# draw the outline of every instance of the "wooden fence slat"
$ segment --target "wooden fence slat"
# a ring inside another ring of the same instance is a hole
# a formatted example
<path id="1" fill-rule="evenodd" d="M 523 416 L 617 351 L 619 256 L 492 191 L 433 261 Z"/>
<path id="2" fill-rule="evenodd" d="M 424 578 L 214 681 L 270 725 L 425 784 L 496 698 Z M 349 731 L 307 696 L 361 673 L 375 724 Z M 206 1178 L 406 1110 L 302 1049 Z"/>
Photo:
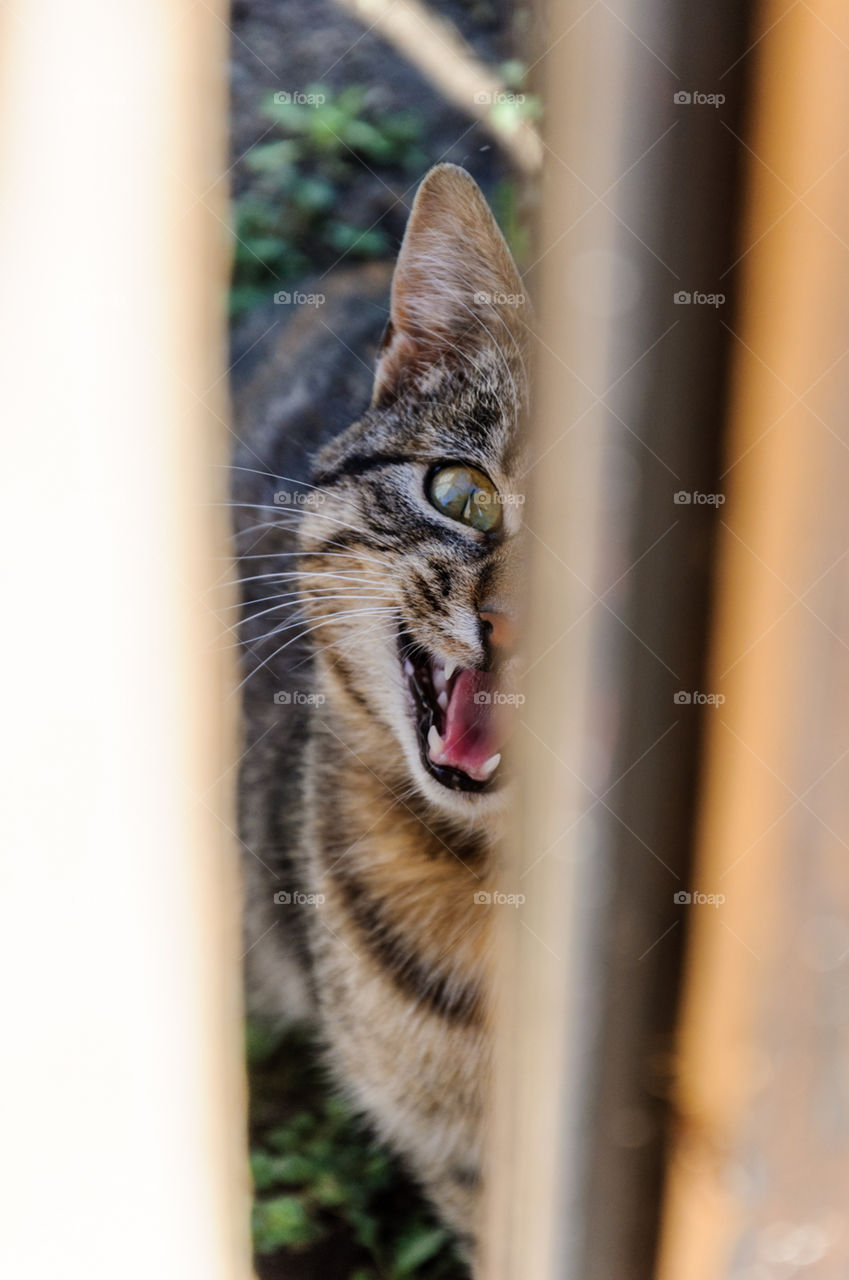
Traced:
<path id="1" fill-rule="evenodd" d="M 0 1274 L 21 1278 L 84 1277 L 88 1280 L 233 1280 L 250 1275 L 240 1015 L 238 891 L 232 838 L 226 829 L 234 712 L 224 711 L 229 673 L 216 649 L 220 628 L 201 598 L 223 566 L 225 522 L 210 501 L 222 449 L 226 209 L 224 197 L 226 31 L 223 4 L 130 0 L 115 3 L 8 0 L 3 9 L 0 81 L 0 394 L 5 433 L 0 519 L 4 523 L 4 734 L 0 964 L 4 983 Z"/>
<path id="2" fill-rule="evenodd" d="M 849 293 L 849 10 L 837 0 L 777 1 L 760 5 L 757 97 L 749 163 L 749 209 L 740 245 L 743 307 L 735 335 L 736 372 L 724 483 L 726 489 L 711 686 L 726 702 L 710 714 L 694 889 L 726 898 L 722 906 L 694 905 L 679 1075 L 680 1120 L 671 1162 L 660 1276 L 665 1280 L 775 1280 L 792 1274 L 838 1280 L 849 1274 L 849 1025 L 847 1014 L 849 899 L 847 809 L 849 582 L 849 431 L 846 423 Z"/>

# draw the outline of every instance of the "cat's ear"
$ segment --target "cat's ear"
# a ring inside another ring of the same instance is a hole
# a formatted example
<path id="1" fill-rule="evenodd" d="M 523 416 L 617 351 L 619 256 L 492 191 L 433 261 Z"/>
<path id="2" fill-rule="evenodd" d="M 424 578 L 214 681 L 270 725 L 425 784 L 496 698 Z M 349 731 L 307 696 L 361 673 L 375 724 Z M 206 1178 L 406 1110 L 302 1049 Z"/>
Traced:
<path id="1" fill-rule="evenodd" d="M 448 163 L 432 168 L 421 183 L 415 199 L 393 277 L 390 318 L 378 358 L 372 402 L 375 407 L 385 406 L 431 367 L 467 361 L 488 344 L 498 346 L 511 362 L 519 354 L 527 311 L 522 282 L 505 241 L 475 180 L 464 170 Z"/>

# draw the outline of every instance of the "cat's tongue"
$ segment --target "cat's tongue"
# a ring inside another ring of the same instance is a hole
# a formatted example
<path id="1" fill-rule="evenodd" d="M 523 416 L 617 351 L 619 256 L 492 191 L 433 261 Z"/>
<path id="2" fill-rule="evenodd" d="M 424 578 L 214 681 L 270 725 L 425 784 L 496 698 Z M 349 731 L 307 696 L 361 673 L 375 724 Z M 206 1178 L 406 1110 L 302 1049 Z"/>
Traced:
<path id="1" fill-rule="evenodd" d="M 501 709 L 496 703 L 496 690 L 493 674 L 464 668 L 457 673 L 452 683 L 441 736 L 432 728 L 428 744 L 430 758 L 436 764 L 458 769 L 478 781 L 485 781 L 493 774 L 500 760 L 500 750 L 504 740 Z"/>

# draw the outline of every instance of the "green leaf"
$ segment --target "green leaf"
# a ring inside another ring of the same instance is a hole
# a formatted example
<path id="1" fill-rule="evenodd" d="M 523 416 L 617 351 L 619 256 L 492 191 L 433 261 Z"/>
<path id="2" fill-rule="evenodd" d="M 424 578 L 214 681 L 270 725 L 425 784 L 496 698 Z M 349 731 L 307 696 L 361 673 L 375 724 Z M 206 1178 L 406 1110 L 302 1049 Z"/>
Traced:
<path id="1" fill-rule="evenodd" d="M 268 1189 L 274 1184 L 273 1169 L 274 1159 L 263 1152 L 253 1152 L 250 1156 L 250 1167 L 255 1191 L 260 1192 Z"/>
<path id="2" fill-rule="evenodd" d="M 263 1191 L 277 1185 L 295 1185 L 308 1183 L 317 1175 L 314 1163 L 305 1156 L 297 1154 L 274 1156 L 262 1151 L 256 1151 L 251 1154 L 250 1161 L 256 1191 Z"/>
<path id="3" fill-rule="evenodd" d="M 348 1105 L 343 1098 L 335 1094 L 330 1094 L 326 1100 L 325 1105 L 325 1111 L 328 1117 L 337 1120 L 346 1122 L 351 1120 L 351 1111 Z"/>
<path id="4" fill-rule="evenodd" d="M 265 1141 L 276 1150 L 286 1151 L 299 1146 L 305 1136 L 315 1129 L 316 1120 L 309 1112 L 303 1111 L 295 1114 L 286 1125 L 278 1127 L 268 1132 L 265 1136 Z"/>
<path id="5" fill-rule="evenodd" d="M 292 102 L 274 102 L 273 95 L 266 101 L 265 111 L 267 116 L 289 132 L 295 134 L 308 132 L 312 123 L 312 118 L 318 113 L 315 107 Z"/>
<path id="6" fill-rule="evenodd" d="M 394 1261 L 397 1277 L 411 1276 L 417 1269 L 436 1255 L 448 1241 L 448 1232 L 440 1227 L 425 1227 L 403 1237 L 396 1250 Z"/>
<path id="7" fill-rule="evenodd" d="M 344 142 L 355 151 L 360 151 L 373 160 L 387 161 L 392 157 L 394 150 L 392 141 L 383 135 L 378 128 L 364 120 L 351 120 L 344 131 Z"/>
<path id="8" fill-rule="evenodd" d="M 353 1229 L 357 1242 L 372 1251 L 376 1251 L 378 1244 L 378 1224 L 376 1220 L 371 1214 L 351 1207 L 347 1212 L 347 1217 Z"/>
<path id="9" fill-rule="evenodd" d="M 231 317 L 237 317 L 243 314 L 254 306 L 266 302 L 269 296 L 269 288 L 256 285 L 239 284 L 231 288 L 229 299 L 229 309 Z"/>
<path id="10" fill-rule="evenodd" d="M 296 145 L 291 139 L 282 139 L 267 143 L 259 144 L 252 149 L 245 158 L 245 165 L 251 171 L 257 173 L 276 173 L 289 168 L 296 155 Z"/>
<path id="11" fill-rule="evenodd" d="M 508 87 L 512 89 L 517 89 L 521 87 L 524 81 L 526 73 L 526 66 L 520 59 L 512 59 L 502 62 L 500 68 L 502 77 Z"/>
<path id="12" fill-rule="evenodd" d="M 280 240 L 267 236 L 255 236 L 239 234 L 236 242 L 235 255 L 240 261 L 246 256 L 256 262 L 258 266 L 272 268 L 281 251 L 282 245 Z"/>
<path id="13" fill-rule="evenodd" d="M 250 1065 L 255 1065 L 263 1063 L 273 1056 L 282 1041 L 282 1032 L 264 1023 L 255 1021 L 248 1021 L 246 1028 L 246 1056 Z"/>
<path id="14" fill-rule="evenodd" d="M 379 229 L 364 230 L 342 223 L 337 223 L 328 228 L 328 238 L 333 248 L 339 252 L 349 252 L 356 256 L 363 257 L 379 256 L 388 250 L 388 239 L 385 233 Z"/>
<path id="15" fill-rule="evenodd" d="M 303 1203 L 296 1196 L 281 1196 L 254 1204 L 252 1224 L 254 1245 L 257 1253 L 269 1253 L 286 1246 L 295 1247 L 310 1244 L 319 1237 L 320 1232 L 315 1223 L 311 1221 Z"/>
<path id="16" fill-rule="evenodd" d="M 304 1155 L 294 1153 L 273 1158 L 271 1171 L 276 1182 L 287 1185 L 310 1182 L 316 1175 L 316 1168 L 313 1161 Z"/>
<path id="17" fill-rule="evenodd" d="M 291 193 L 292 201 L 299 209 L 310 212 L 322 212 L 332 207 L 336 197 L 336 193 L 331 183 L 318 178 L 312 178 L 306 177 L 299 180 L 293 188 Z"/>
<path id="18" fill-rule="evenodd" d="M 367 94 L 367 89 L 363 85 L 351 84 L 342 89 L 336 98 L 336 103 L 342 111 L 350 116 L 356 116 L 363 108 Z"/>
<path id="19" fill-rule="evenodd" d="M 331 1173 L 325 1173 L 317 1178 L 310 1190 L 313 1197 L 322 1207 L 334 1207 L 345 1204 L 349 1198 L 348 1189 L 341 1184 L 338 1178 Z"/>

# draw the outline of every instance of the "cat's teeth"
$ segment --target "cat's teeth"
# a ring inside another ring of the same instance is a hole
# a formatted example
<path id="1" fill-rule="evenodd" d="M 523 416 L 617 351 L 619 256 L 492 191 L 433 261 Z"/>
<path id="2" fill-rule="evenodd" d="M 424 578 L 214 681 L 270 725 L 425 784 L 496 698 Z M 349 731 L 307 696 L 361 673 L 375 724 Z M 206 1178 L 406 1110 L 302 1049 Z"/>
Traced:
<path id="1" fill-rule="evenodd" d="M 414 668 L 412 663 L 408 658 L 404 664 L 404 672 L 408 677 L 412 677 L 414 673 Z"/>
<path id="2" fill-rule="evenodd" d="M 444 711 L 448 708 L 448 694 L 444 689 L 439 695 L 437 701 L 439 707 Z"/>
<path id="3" fill-rule="evenodd" d="M 501 753 L 497 753 L 486 761 L 480 768 L 479 772 L 482 776 L 482 780 L 488 779 L 494 772 L 498 766 L 501 760 Z"/>
<path id="4" fill-rule="evenodd" d="M 435 725 L 431 725 L 427 739 L 430 756 L 437 764 L 436 757 L 442 755 L 444 747 L 443 741 Z"/>
<path id="5" fill-rule="evenodd" d="M 444 668 L 437 662 L 434 662 L 432 666 L 432 679 L 435 692 L 439 695 L 445 690 L 446 684 L 446 680 Z"/>
<path id="6" fill-rule="evenodd" d="M 457 662 L 451 659 L 447 659 L 444 665 L 444 678 L 447 683 L 451 678 L 458 666 Z"/>

